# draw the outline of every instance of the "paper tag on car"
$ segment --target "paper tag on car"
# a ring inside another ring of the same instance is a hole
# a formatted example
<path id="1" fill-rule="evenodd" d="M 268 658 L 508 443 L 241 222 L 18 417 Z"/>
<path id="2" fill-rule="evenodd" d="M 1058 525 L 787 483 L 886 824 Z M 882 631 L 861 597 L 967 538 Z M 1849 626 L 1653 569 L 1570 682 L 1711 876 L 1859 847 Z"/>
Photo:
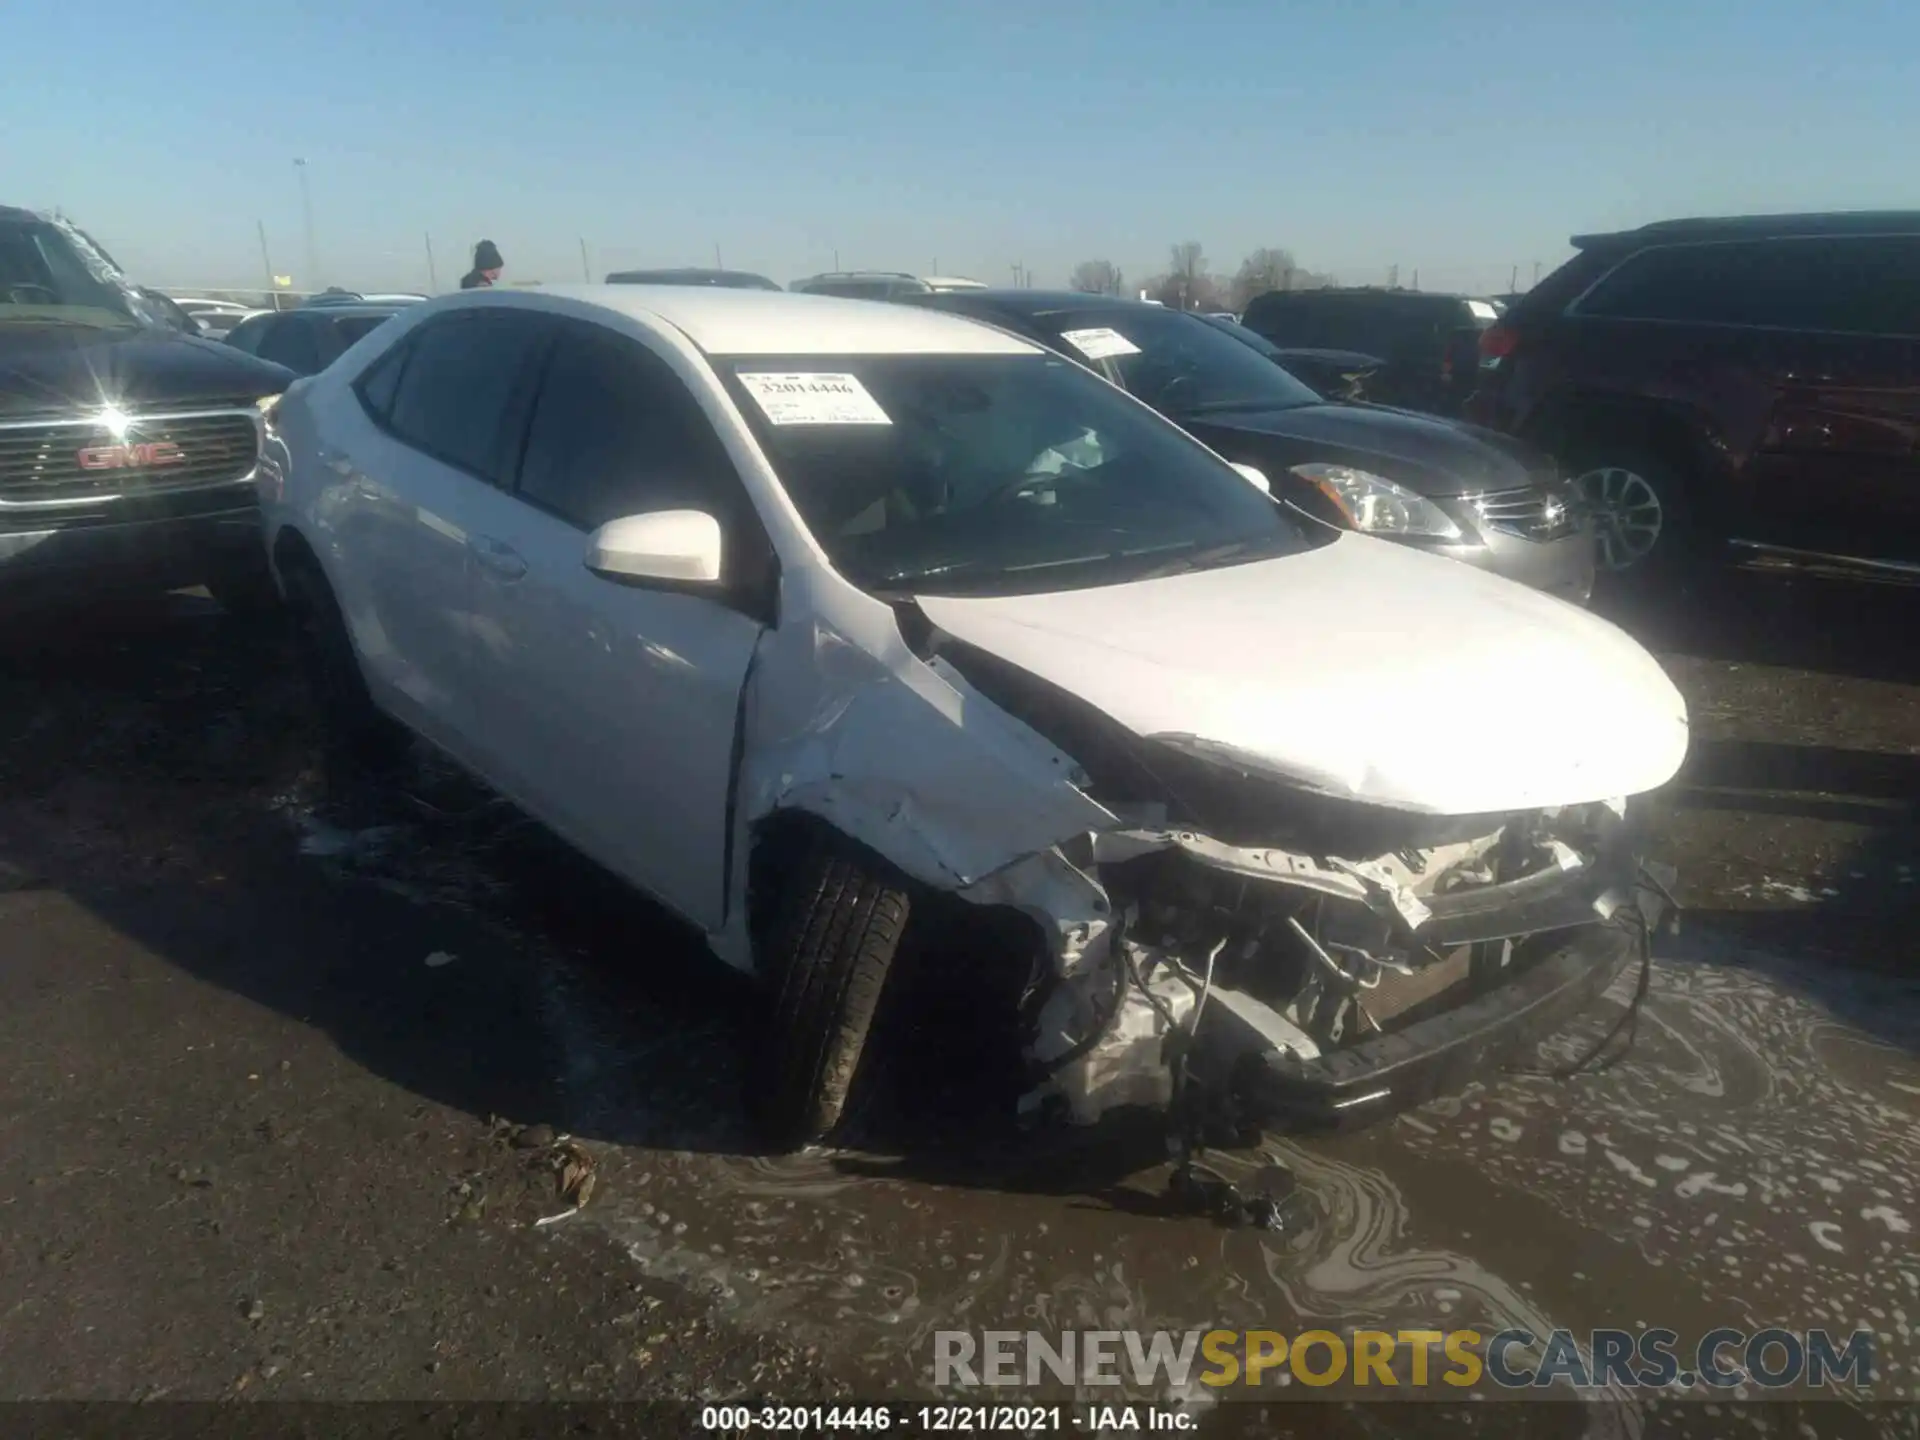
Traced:
<path id="1" fill-rule="evenodd" d="M 1060 337 L 1089 359 L 1097 360 L 1141 353 L 1139 347 L 1111 328 L 1092 328 L 1064 331 Z"/>
<path id="2" fill-rule="evenodd" d="M 773 425 L 889 425 L 892 421 L 855 375 L 843 373 L 789 372 L 740 372 L 737 378 Z"/>
<path id="3" fill-rule="evenodd" d="M 1498 312 L 1494 306 L 1488 302 L 1470 299 L 1467 303 L 1470 314 L 1477 319 L 1493 321 L 1498 319 Z"/>

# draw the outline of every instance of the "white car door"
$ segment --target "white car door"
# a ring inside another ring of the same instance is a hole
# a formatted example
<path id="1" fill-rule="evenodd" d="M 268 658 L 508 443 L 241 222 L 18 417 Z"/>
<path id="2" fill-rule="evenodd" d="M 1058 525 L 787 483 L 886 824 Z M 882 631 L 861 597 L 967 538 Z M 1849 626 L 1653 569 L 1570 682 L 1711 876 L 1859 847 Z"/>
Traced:
<path id="1" fill-rule="evenodd" d="M 527 807 L 589 854 L 706 930 L 724 921 L 729 796 L 742 687 L 772 602 L 773 554 L 728 455 L 689 389 L 660 356 L 634 338 L 589 321 L 566 320 L 555 342 L 532 404 L 516 490 L 488 495 L 474 515 L 473 700 L 488 769 Z M 588 535 L 609 520 L 652 511 L 693 508 L 720 519 L 725 545 L 722 583 L 714 588 L 613 581 L 585 569 Z"/>
<path id="2" fill-rule="evenodd" d="M 325 512 L 332 532 L 336 591 L 376 702 L 460 758 L 473 764 L 472 707 L 466 670 L 471 646 L 471 515 L 477 501 L 509 478 L 513 456 L 504 443 L 523 432 L 527 385 L 552 326 L 539 312 L 502 308 L 456 311 L 425 323 L 380 357 L 330 408 L 319 441 L 318 461 L 330 471 Z"/>

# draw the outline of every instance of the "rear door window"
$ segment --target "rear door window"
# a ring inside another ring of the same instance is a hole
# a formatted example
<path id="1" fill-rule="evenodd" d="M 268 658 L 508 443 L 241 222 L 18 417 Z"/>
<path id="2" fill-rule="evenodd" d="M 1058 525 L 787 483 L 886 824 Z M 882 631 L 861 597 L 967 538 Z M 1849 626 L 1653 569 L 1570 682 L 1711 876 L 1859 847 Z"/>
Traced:
<path id="1" fill-rule="evenodd" d="M 258 353 L 258 348 L 275 322 L 275 317 L 263 316 L 247 320 L 234 327 L 226 336 L 226 343 L 249 353 Z M 211 317 L 202 315 L 202 321 L 210 321 Z"/>
<path id="2" fill-rule="evenodd" d="M 1611 318 L 1660 320 L 1875 335 L 1920 335 L 1920 236 L 1816 237 L 1815 238 L 1668 246 L 1645 250 L 1617 268 L 1575 307 L 1578 314 Z"/>
<path id="3" fill-rule="evenodd" d="M 387 320 L 387 316 L 344 316 L 334 320 L 331 327 L 337 342 L 337 349 L 343 352 Z"/>
<path id="4" fill-rule="evenodd" d="M 551 335 L 550 324 L 536 312 L 488 308 L 453 314 L 425 324 L 412 338 L 387 419 L 388 427 L 402 442 L 497 485 L 509 481 L 512 465 L 502 438 L 518 431 L 521 399 L 530 367 Z"/>
<path id="5" fill-rule="evenodd" d="M 285 366 L 300 375 L 316 374 L 325 364 L 320 338 L 314 325 L 296 317 L 281 318 L 262 338 L 255 353 L 263 359 Z"/>

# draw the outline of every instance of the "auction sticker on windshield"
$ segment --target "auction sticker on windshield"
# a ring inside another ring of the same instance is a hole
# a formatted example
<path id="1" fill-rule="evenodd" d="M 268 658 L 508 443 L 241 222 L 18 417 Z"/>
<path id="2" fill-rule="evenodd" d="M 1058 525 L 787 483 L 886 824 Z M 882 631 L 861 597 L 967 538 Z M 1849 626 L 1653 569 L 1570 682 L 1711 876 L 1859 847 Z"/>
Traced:
<path id="1" fill-rule="evenodd" d="M 739 372 L 738 379 L 773 425 L 889 425 L 892 421 L 855 375 L 844 373 L 805 373 Z"/>
<path id="2" fill-rule="evenodd" d="M 1060 337 L 1092 361 L 1141 353 L 1139 347 L 1113 329 L 1104 327 L 1063 331 Z"/>

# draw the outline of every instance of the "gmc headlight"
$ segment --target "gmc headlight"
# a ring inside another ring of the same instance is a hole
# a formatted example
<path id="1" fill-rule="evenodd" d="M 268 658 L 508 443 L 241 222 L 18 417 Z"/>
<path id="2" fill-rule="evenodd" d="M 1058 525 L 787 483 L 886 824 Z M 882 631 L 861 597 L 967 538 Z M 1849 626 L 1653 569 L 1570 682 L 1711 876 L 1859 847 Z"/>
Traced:
<path id="1" fill-rule="evenodd" d="M 1449 540 L 1462 539 L 1462 532 L 1454 520 L 1429 500 L 1381 476 L 1342 464 L 1308 463 L 1292 467 L 1292 473 L 1312 483 L 1333 504 L 1356 530 L 1377 535 Z"/>

